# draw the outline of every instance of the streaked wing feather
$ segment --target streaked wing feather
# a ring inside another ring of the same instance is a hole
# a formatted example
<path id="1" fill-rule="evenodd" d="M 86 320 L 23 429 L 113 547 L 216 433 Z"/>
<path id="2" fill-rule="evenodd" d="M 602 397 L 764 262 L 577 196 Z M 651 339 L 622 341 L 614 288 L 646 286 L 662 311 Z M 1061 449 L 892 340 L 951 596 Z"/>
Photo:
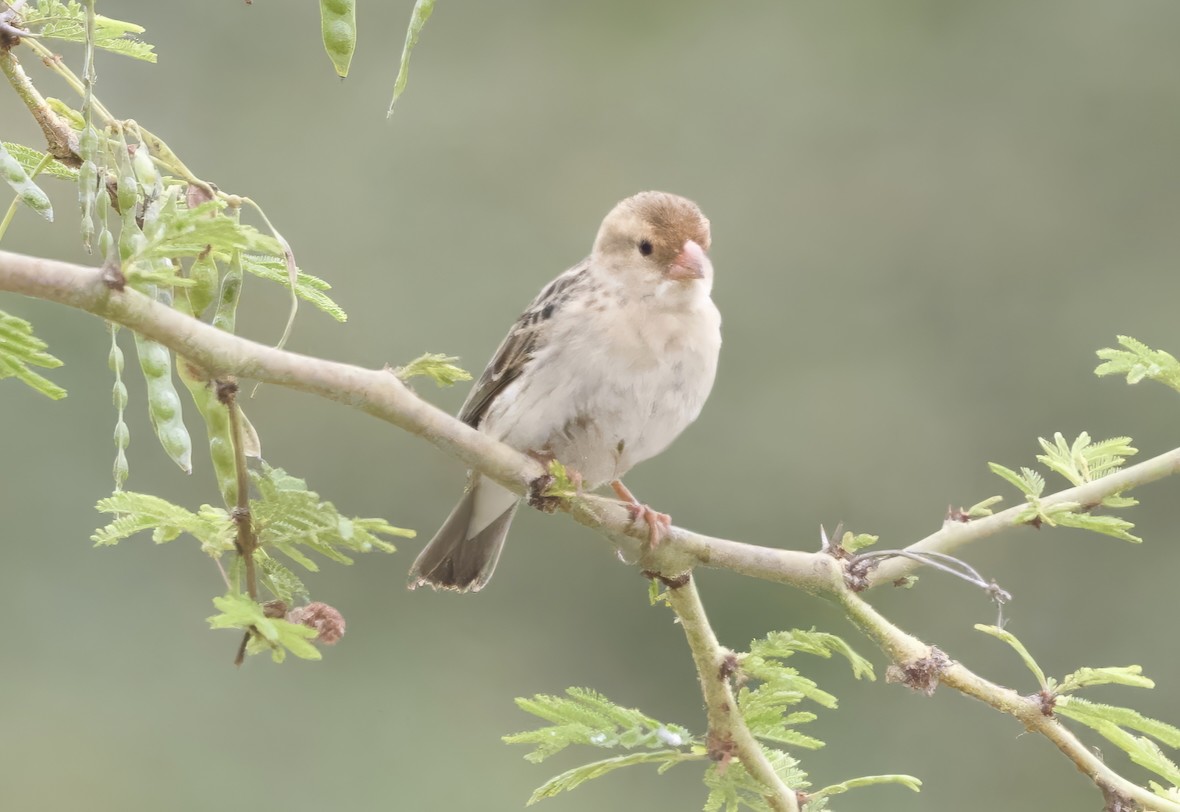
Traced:
<path id="1" fill-rule="evenodd" d="M 559 276 L 547 285 L 529 305 L 515 323 L 470 392 L 459 413 L 459 419 L 477 428 L 496 396 L 518 377 L 539 348 L 543 346 L 545 332 L 540 328 L 567 300 L 572 287 L 585 277 L 589 264 L 588 257 Z"/>

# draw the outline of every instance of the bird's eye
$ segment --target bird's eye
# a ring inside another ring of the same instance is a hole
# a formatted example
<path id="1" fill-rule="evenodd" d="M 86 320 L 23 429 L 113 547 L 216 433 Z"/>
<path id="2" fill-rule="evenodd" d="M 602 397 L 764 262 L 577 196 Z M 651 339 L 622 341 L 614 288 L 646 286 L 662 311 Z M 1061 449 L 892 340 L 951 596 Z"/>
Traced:
<path id="1" fill-rule="evenodd" d="M 640 242 L 638 247 L 640 252 L 643 256 L 648 256 L 652 254 L 653 250 L 653 246 L 651 242 L 645 239 Z"/>

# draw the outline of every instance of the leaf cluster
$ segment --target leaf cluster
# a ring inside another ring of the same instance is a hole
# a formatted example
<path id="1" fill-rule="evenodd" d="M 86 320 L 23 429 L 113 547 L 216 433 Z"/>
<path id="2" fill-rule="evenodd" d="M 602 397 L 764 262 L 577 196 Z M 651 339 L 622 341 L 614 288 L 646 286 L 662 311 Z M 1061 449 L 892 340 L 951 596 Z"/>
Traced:
<path id="1" fill-rule="evenodd" d="M 393 526 L 381 518 L 343 517 L 332 503 L 321 499 L 303 480 L 263 463 L 260 471 L 251 474 L 258 495 L 249 502 L 259 544 L 255 554 L 260 566 L 259 581 L 275 598 L 288 604 L 309 594 L 301 579 L 276 556 L 280 555 L 313 573 L 320 568 L 310 555 L 316 554 L 345 565 L 354 562 L 349 554 L 376 551 L 393 552 L 395 548 L 385 537 L 413 537 L 413 531 Z M 236 527 L 228 510 L 203 504 L 196 513 L 151 494 L 119 491 L 97 503 L 97 510 L 115 517 L 91 536 L 96 546 L 110 546 L 139 533 L 150 531 L 154 542 L 165 543 L 187 534 L 199 542 L 202 552 L 215 559 L 235 549 Z M 230 570 L 234 581 L 240 580 L 240 566 Z M 233 593 L 241 592 L 235 583 Z"/>
<path id="2" fill-rule="evenodd" d="M 0 311 L 0 379 L 15 377 L 37 391 L 55 400 L 66 396 L 66 391 L 28 367 L 54 368 L 62 366 L 62 361 L 46 351 L 48 345 L 33 334 L 31 324 L 25 320 Z"/>
<path id="3" fill-rule="evenodd" d="M 1129 533 L 1134 524 L 1120 517 L 1092 513 L 1094 507 L 1123 508 L 1138 504 L 1135 499 L 1117 494 L 1107 497 L 1095 506 L 1072 501 L 1045 502 L 1042 498 L 1046 484 L 1044 477 L 1033 468 L 1023 467 L 1018 472 L 991 461 L 988 468 L 1024 493 L 1028 506 L 1016 517 L 1016 522 L 1073 527 L 1092 531 L 1137 544 L 1143 540 Z M 1052 441 L 1038 438 L 1044 453 L 1037 456 L 1038 461 L 1076 486 L 1097 480 L 1118 470 L 1125 464 L 1126 458 L 1137 453 L 1129 437 L 1118 437 L 1094 443 L 1085 431 L 1070 444 L 1058 431 Z"/>
<path id="4" fill-rule="evenodd" d="M 86 42 L 86 8 L 76 0 L 65 2 L 58 0 L 35 0 L 21 14 L 21 22 L 25 28 L 44 38 L 80 43 Z M 120 55 L 154 63 L 158 60 L 152 46 L 136 37 L 146 29 L 136 24 L 96 15 L 93 46 Z"/>
<path id="5" fill-rule="evenodd" d="M 1059 680 L 1047 676 L 1028 650 L 1011 632 L 993 626 L 977 625 L 976 629 L 1003 641 L 1013 648 L 1036 678 L 1041 688 L 1041 694 L 1033 700 L 1049 704 L 1057 715 L 1074 720 L 1094 730 L 1128 755 L 1131 760 L 1167 781 L 1171 786 L 1164 786 L 1155 781 L 1150 782 L 1151 789 L 1163 797 L 1175 798 L 1180 789 L 1180 767 L 1163 753 L 1157 741 L 1172 748 L 1180 748 L 1180 728 L 1143 715 L 1133 709 L 1091 702 L 1076 695 L 1077 691 L 1095 686 L 1111 684 L 1150 689 L 1155 687 L 1155 682 L 1144 676 L 1139 665 L 1116 667 L 1082 667 Z"/>
<path id="6" fill-rule="evenodd" d="M 618 769 L 639 764 L 658 764 L 660 774 L 681 762 L 709 760 L 706 740 L 677 725 L 661 722 L 636 709 L 623 707 L 598 693 L 584 688 L 569 688 L 564 696 L 539 695 L 515 700 L 521 709 L 549 723 L 540 728 L 503 737 L 506 743 L 532 745 L 533 749 L 524 757 L 536 764 L 574 744 L 636 751 L 575 767 L 547 781 L 529 798 L 531 804 Z M 736 657 L 739 711 L 751 732 L 762 741 L 788 748 L 815 749 L 823 743 L 794 729 L 815 719 L 815 714 L 793 709 L 806 699 L 831 709 L 837 699 L 784 663 L 798 652 L 830 658 L 835 653 L 848 660 L 856 677 L 874 679 L 872 665 L 837 636 L 811 630 L 778 631 L 751 643 L 750 651 Z M 766 788 L 737 760 L 726 759 L 710 763 L 703 776 L 708 792 L 704 810 L 770 810 L 765 799 Z M 853 788 L 883 783 L 900 783 L 916 791 L 921 783 L 909 776 L 871 776 L 848 780 L 808 794 L 808 810 L 826 809 L 826 798 Z M 767 759 L 786 785 L 800 790 L 810 785 L 796 758 L 783 749 L 764 747 Z"/>

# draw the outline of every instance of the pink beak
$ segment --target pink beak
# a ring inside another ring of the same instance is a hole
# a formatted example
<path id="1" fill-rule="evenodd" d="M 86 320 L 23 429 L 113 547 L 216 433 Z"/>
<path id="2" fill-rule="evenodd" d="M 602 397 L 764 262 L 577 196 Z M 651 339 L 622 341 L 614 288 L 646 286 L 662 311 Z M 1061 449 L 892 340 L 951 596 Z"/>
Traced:
<path id="1" fill-rule="evenodd" d="M 674 280 L 685 281 L 704 278 L 704 267 L 708 260 L 703 249 L 692 239 L 686 241 L 681 251 L 669 266 L 667 277 Z"/>

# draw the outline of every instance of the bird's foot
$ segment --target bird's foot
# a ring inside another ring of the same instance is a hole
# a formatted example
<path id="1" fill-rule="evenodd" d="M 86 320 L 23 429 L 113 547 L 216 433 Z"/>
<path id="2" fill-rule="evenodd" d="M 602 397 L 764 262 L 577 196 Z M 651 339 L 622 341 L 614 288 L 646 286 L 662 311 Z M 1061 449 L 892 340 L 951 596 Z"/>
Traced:
<path id="1" fill-rule="evenodd" d="M 636 498 L 620 480 L 611 481 L 611 487 L 622 501 L 630 514 L 632 523 L 636 522 L 642 517 L 649 529 L 649 542 L 651 547 L 657 547 L 671 525 L 671 519 L 669 515 L 655 510 L 649 506 L 640 502 Z"/>

